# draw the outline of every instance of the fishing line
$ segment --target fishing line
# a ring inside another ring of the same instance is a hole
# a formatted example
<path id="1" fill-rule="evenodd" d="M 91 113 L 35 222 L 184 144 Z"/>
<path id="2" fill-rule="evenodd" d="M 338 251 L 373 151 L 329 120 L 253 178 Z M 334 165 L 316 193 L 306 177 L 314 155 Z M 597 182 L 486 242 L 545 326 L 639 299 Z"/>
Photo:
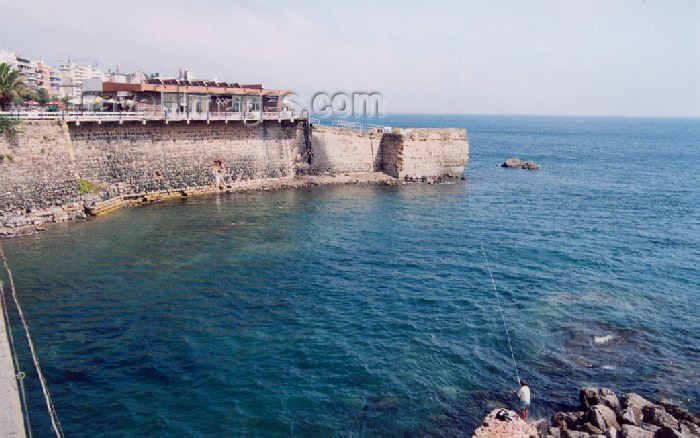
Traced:
<path id="1" fill-rule="evenodd" d="M 505 330 L 512 359 L 513 365 L 514 366 L 518 383 L 521 381 L 519 375 L 517 364 L 515 359 L 509 332 L 504 314 L 500 296 L 497 289 L 483 245 L 484 244 L 480 244 L 482 252 L 491 280 L 497 298 L 500 311 Z"/>

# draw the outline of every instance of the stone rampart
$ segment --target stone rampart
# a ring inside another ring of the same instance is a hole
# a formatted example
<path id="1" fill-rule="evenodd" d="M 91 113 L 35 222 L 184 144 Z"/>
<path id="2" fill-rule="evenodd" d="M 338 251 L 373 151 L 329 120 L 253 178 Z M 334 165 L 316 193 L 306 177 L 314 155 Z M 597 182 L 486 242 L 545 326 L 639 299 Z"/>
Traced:
<path id="1" fill-rule="evenodd" d="M 313 152 L 310 165 L 309 173 L 314 174 L 328 173 L 333 174 L 352 172 L 368 172 L 381 170 L 382 164 L 382 158 L 380 148 L 382 133 L 371 132 L 323 126 L 314 126 L 311 142 Z"/>
<path id="2" fill-rule="evenodd" d="M 400 179 L 419 179 L 434 177 L 460 177 L 464 172 L 469 154 L 469 146 L 465 129 L 447 129 L 417 128 L 400 130 L 396 132 L 384 134 L 380 148 L 382 152 L 383 172 Z"/>
<path id="3" fill-rule="evenodd" d="M 45 222 L 60 222 L 106 212 L 125 205 L 212 192 L 240 190 L 274 180 L 288 180 L 301 175 L 334 175 L 380 171 L 399 179 L 420 179 L 426 177 L 461 176 L 468 159 L 468 145 L 465 129 L 421 129 L 399 130 L 392 133 L 365 132 L 314 125 L 309 142 L 300 123 L 271 121 L 249 126 L 240 122 L 165 122 L 87 123 L 78 124 L 54 121 L 23 122 L 13 134 L 0 134 L 0 234 L 14 234 L 17 228 L 37 226 Z"/>

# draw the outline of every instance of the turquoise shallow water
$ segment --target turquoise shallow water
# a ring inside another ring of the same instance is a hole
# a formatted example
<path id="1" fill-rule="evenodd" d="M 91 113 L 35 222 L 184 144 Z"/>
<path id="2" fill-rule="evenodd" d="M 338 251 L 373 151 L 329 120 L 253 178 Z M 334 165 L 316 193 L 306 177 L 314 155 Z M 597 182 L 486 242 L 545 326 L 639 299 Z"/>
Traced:
<path id="1" fill-rule="evenodd" d="M 465 180 L 442 185 L 406 185 L 398 187 L 331 187 L 201 198 L 125 210 L 89 221 L 53 227 L 47 233 L 3 241 L 60 419 L 68 436 L 465 436 L 489 409 L 508 400 L 514 377 L 498 310 L 478 244 L 484 243 L 503 298 L 521 374 L 533 386 L 533 416 L 543 417 L 575 399 L 579 385 L 606 385 L 620 391 L 636 390 L 650 397 L 673 397 L 700 411 L 700 272 L 700 120 L 394 115 L 385 122 L 395 126 L 453 126 L 469 128 L 472 154 Z M 38 436 L 48 434 L 48 422 L 35 376 L 28 372 L 29 411 Z M 537 172 L 496 167 L 511 156 L 535 160 L 544 166 Z M 29 357 L 22 353 L 23 368 L 30 370 Z"/>

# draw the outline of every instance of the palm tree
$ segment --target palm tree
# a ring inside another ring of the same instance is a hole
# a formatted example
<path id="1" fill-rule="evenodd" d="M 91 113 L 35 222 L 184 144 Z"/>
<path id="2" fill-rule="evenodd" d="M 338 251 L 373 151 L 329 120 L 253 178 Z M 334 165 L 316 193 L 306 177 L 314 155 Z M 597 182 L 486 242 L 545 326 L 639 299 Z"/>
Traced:
<path id="1" fill-rule="evenodd" d="M 6 110 L 15 96 L 19 96 L 26 90 L 26 86 L 23 80 L 23 76 L 21 72 L 17 70 L 11 70 L 10 65 L 6 63 L 2 63 L 0 66 L 0 109 Z"/>

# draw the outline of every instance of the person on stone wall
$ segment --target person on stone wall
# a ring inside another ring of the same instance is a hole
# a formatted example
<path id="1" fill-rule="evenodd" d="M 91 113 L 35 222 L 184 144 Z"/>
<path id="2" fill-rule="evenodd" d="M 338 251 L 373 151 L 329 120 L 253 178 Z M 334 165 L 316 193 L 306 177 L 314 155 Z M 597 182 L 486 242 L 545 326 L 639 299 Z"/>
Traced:
<path id="1" fill-rule="evenodd" d="M 524 381 L 520 379 L 520 387 L 517 392 L 513 391 L 513 394 L 518 398 L 520 402 L 520 406 L 521 416 L 523 420 L 527 420 L 528 411 L 531 399 L 530 389 Z"/>

